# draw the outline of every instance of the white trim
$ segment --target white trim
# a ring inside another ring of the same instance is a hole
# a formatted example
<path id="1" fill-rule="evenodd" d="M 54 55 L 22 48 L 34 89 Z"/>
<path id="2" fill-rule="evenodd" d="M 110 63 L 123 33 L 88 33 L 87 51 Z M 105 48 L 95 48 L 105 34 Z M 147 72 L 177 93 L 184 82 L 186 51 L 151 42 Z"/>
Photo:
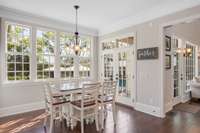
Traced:
<path id="1" fill-rule="evenodd" d="M 190 97 L 188 93 L 187 95 L 183 96 L 181 102 L 181 103 L 185 103 L 189 101 L 190 99 Z"/>
<path id="2" fill-rule="evenodd" d="M 25 12 L 14 9 L 8 8 L 9 7 L 0 6 L 0 17 L 5 18 L 11 21 L 16 21 L 21 23 L 25 22 L 37 25 L 37 27 L 42 26 L 40 27 L 45 27 L 49 29 L 48 27 L 55 28 L 53 29 L 61 30 L 61 32 L 64 28 L 66 32 L 70 32 L 73 33 L 74 31 L 74 24 L 67 22 L 63 21 L 59 21 L 51 18 L 35 15 Z M 88 35 L 92 35 L 96 36 L 98 35 L 98 31 L 95 29 L 90 28 L 82 26 L 79 26 L 79 32 L 82 34 Z"/>
<path id="3" fill-rule="evenodd" d="M 167 22 L 160 25 L 159 28 L 160 39 L 161 49 L 162 53 L 161 51 L 161 57 L 162 57 L 161 61 L 161 65 L 162 71 L 161 73 L 162 77 L 161 75 L 162 80 L 161 89 L 162 87 L 161 92 L 161 112 L 163 113 L 163 117 L 164 116 L 166 112 L 165 112 L 164 108 L 165 108 L 164 91 L 165 76 L 164 71 L 165 73 L 164 64 L 164 57 L 165 53 L 164 46 L 164 28 L 168 26 L 173 26 L 171 25 L 180 24 L 178 23 L 194 20 L 200 18 L 200 14 L 196 14 L 198 15 L 192 15 L 188 17 L 182 18 L 172 21 Z M 182 100 L 182 102 L 184 101 L 188 101 L 186 100 Z"/>
<path id="4" fill-rule="evenodd" d="M 154 106 L 141 103 L 137 103 L 139 102 L 135 103 L 135 108 L 134 106 L 135 110 L 145 113 L 158 117 L 162 118 L 166 117 L 162 115 L 161 110 L 159 107 Z"/>
<path id="5" fill-rule="evenodd" d="M 165 113 L 166 113 L 172 110 L 173 109 L 173 105 L 172 101 L 165 104 Z"/>
<path id="6" fill-rule="evenodd" d="M 66 33 L 71 34 L 68 32 L 66 32 L 52 28 L 43 27 L 39 25 L 40 26 L 34 25 L 36 24 L 31 24 L 24 22 L 13 21 L 8 19 L 4 19 L 4 17 L 1 22 L 1 28 L 2 32 L 1 37 L 2 38 L 0 48 L 1 46 L 1 50 L 0 54 L 2 54 L 1 57 L 0 57 L 3 65 L 1 66 L 2 68 L 0 71 L 2 70 L 1 78 L 0 83 L 2 83 L 2 85 L 6 85 L 11 83 L 13 86 L 13 83 L 17 84 L 28 83 L 32 83 L 40 81 L 49 80 L 53 80 L 51 79 L 41 79 L 43 80 L 37 79 L 37 62 L 36 55 L 37 57 L 36 44 L 36 34 L 37 30 L 41 30 L 50 31 L 56 32 L 56 37 L 55 46 L 54 50 L 55 50 L 54 54 L 56 67 L 57 68 L 60 66 L 60 61 L 59 48 L 60 50 L 59 43 L 59 33 L 63 32 Z M 31 43 L 30 65 L 30 80 L 11 81 L 7 81 L 7 68 L 6 70 L 7 65 L 5 56 L 6 54 L 5 50 L 6 46 L 6 36 L 5 38 L 6 34 L 5 27 L 6 23 L 13 23 L 17 25 L 24 25 L 31 28 Z M 91 63 L 91 70 L 94 70 L 94 57 L 93 53 L 94 49 L 94 40 L 95 36 L 87 35 L 82 34 L 81 36 L 90 38 L 91 42 L 90 51 L 91 53 L 89 58 Z M 55 75 L 53 79 L 54 80 L 60 79 L 63 80 L 60 76 L 60 69 L 56 69 L 55 68 L 54 73 Z M 79 69 L 78 62 L 74 64 L 78 65 L 77 66 L 77 78 L 79 78 L 79 76 Z M 76 55 L 74 59 L 81 58 L 86 58 L 84 57 L 78 57 Z M 90 73 L 90 77 L 85 77 L 88 79 L 92 79 L 91 75 Z M 80 78 L 81 80 L 83 77 Z M 0 10 L 1 12 L 1 8 Z M 58 56 L 59 54 L 59 58 Z"/>
<path id="7" fill-rule="evenodd" d="M 35 102 L 33 103 L 25 104 L 13 106 L 4 108 L 0 108 L 0 117 L 2 117 L 18 114 L 28 112 L 41 109 L 44 109 L 45 106 L 43 105 L 45 105 L 44 102 Z"/>
<path id="8" fill-rule="evenodd" d="M 103 60 L 102 56 L 105 54 L 112 53 L 116 53 L 124 51 L 131 50 L 132 53 L 133 51 L 133 60 L 134 62 L 132 68 L 133 66 L 133 72 L 131 76 L 131 79 L 133 75 L 134 77 L 133 82 L 133 87 L 131 93 L 132 93 L 130 101 L 125 98 L 121 98 L 117 99 L 120 100 L 117 102 L 121 102 L 119 101 L 121 100 L 125 102 L 120 104 L 127 104 L 125 105 L 134 107 L 134 104 L 137 100 L 137 71 L 136 73 L 137 67 L 137 58 L 136 60 L 137 54 L 137 38 L 136 33 L 138 32 L 130 32 L 128 33 L 124 33 L 99 41 L 99 45 L 98 49 L 99 53 L 99 71 L 98 69 L 100 76 L 99 74 L 99 78 L 101 81 L 103 77 L 102 77 L 104 70 L 103 64 Z M 112 41 L 118 39 L 126 38 L 127 37 L 134 37 L 134 41 L 132 45 L 127 47 L 121 48 L 105 49 L 104 51 L 102 48 L 102 44 L 103 42 L 107 42 Z"/>

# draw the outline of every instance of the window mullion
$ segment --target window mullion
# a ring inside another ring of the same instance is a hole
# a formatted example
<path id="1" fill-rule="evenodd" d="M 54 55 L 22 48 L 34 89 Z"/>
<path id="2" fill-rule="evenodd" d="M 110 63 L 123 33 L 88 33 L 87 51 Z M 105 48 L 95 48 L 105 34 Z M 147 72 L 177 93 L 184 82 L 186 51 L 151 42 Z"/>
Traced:
<path id="1" fill-rule="evenodd" d="M 37 74 L 36 75 L 37 69 L 37 62 L 36 47 L 36 27 L 34 27 L 32 28 L 32 32 L 31 45 L 30 43 L 31 48 L 31 52 L 30 63 L 31 63 L 30 68 L 30 74 L 31 80 L 36 80 Z"/>
<path id="2" fill-rule="evenodd" d="M 54 74 L 55 72 L 55 78 L 58 79 L 59 79 L 61 75 L 60 72 L 60 43 L 59 34 L 57 31 L 56 35 L 55 50 L 55 59 L 54 57 L 55 61 L 55 69 Z"/>

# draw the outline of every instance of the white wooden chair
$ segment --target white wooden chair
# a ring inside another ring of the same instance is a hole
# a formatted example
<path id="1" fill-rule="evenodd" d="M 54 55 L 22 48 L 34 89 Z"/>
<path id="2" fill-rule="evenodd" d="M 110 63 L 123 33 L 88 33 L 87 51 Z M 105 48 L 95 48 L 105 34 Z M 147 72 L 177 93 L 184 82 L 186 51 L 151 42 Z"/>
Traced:
<path id="1" fill-rule="evenodd" d="M 81 99 L 78 99 L 71 102 L 72 112 L 71 118 L 74 120 L 80 121 L 81 123 L 81 133 L 84 133 L 84 119 L 91 118 L 91 117 L 95 117 L 96 128 L 98 132 L 99 128 L 98 117 L 98 98 L 100 86 L 101 86 L 100 83 L 96 83 L 94 84 L 84 84 L 82 90 L 81 95 Z"/>
<path id="2" fill-rule="evenodd" d="M 71 102 L 65 99 L 60 95 L 53 95 L 52 93 L 51 86 L 50 88 L 49 84 L 45 84 L 44 87 L 45 103 L 45 112 L 47 115 L 44 120 L 44 127 L 46 131 L 47 119 L 47 117 L 50 116 L 50 127 L 49 132 L 52 133 L 53 126 L 54 120 L 58 120 L 58 118 L 61 122 L 63 116 L 62 107 L 65 104 Z"/>
<path id="3" fill-rule="evenodd" d="M 112 106 L 112 111 L 114 124 L 116 125 L 116 115 L 115 102 L 116 92 L 117 82 L 115 81 L 105 81 L 104 83 L 103 81 L 102 89 L 99 91 L 101 91 L 99 96 L 98 97 L 98 102 L 100 106 L 101 116 L 101 128 L 104 129 L 104 124 L 105 114 L 107 113 L 106 110 L 107 112 L 106 106 L 109 104 L 113 105 Z"/>

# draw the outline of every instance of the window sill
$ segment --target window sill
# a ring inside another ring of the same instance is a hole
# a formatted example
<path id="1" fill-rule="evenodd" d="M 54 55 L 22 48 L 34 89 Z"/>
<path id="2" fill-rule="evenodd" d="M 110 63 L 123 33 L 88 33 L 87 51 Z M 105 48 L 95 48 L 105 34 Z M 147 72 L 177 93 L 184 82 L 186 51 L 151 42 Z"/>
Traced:
<path id="1" fill-rule="evenodd" d="M 40 79 L 42 80 L 38 80 L 32 81 L 34 80 L 22 81 L 5 81 L 1 83 L 1 85 L 3 88 L 6 87 L 10 88 L 11 87 L 17 87 L 32 86 L 40 86 L 45 83 L 50 82 L 55 82 L 59 81 L 64 82 L 71 82 L 76 81 L 80 80 L 78 81 L 93 80 L 90 78 L 81 78 L 77 79 L 48 79 L 44 80 Z"/>

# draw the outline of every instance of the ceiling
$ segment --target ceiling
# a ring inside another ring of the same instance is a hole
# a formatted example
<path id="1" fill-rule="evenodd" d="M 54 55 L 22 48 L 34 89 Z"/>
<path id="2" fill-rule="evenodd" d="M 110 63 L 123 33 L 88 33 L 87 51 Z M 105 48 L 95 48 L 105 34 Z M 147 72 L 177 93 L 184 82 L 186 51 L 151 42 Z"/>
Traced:
<path id="1" fill-rule="evenodd" d="M 0 0 L 0 5 L 6 7 L 15 9 L 33 14 L 67 22 L 74 23 L 75 13 L 73 5 L 77 4 L 80 5 L 79 16 L 79 24 L 83 26 L 99 30 L 101 34 L 111 32 L 114 30 L 118 30 L 121 28 L 127 27 L 131 25 L 152 19 L 158 17 L 171 13 L 191 7 L 200 4 L 200 0 L 17 0 L 19 1 L 13 0 Z"/>

